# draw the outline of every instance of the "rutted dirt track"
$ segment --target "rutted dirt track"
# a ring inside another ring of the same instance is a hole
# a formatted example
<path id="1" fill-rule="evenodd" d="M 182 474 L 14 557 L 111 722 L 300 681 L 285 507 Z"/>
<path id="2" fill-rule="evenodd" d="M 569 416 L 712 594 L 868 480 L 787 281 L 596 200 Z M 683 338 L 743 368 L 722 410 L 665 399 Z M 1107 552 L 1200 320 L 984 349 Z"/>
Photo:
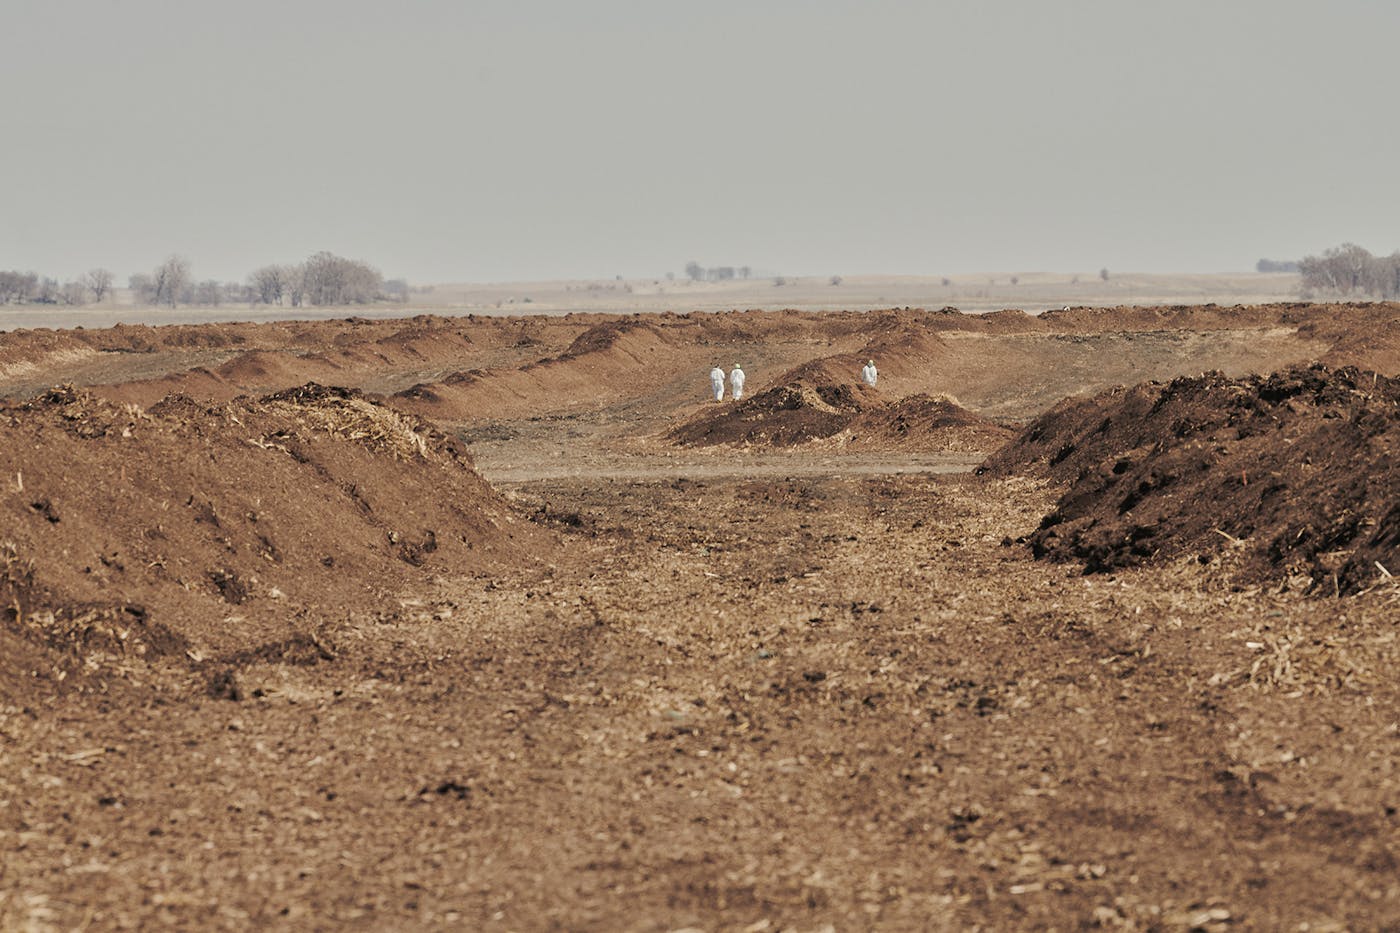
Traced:
<path id="1" fill-rule="evenodd" d="M 793 930 L 1027 928 L 1373 929 L 1400 925 L 1400 638 L 1400 539 L 1387 460 L 1399 435 L 1400 308 L 1295 305 L 1263 308 L 1089 309 L 1046 315 L 760 313 L 245 325 L 0 334 L 0 482 L 5 490 L 0 548 L 0 928 Z M 751 378 L 745 403 L 705 403 L 706 371 L 741 360 Z M 1057 406 L 1066 395 L 1191 376 Z M 868 357 L 882 367 L 877 390 L 854 384 Z"/>

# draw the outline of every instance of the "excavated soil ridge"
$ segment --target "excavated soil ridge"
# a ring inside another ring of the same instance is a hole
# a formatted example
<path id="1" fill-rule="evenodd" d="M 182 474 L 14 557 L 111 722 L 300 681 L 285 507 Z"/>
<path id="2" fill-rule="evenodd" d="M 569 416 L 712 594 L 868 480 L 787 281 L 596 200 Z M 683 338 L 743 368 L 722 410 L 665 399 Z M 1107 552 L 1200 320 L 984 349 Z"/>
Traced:
<path id="1" fill-rule="evenodd" d="M 751 445 L 789 447 L 830 440 L 859 449 L 938 451 L 988 450 L 1005 441 L 1013 433 L 959 406 L 954 399 L 919 394 L 889 401 L 875 388 L 858 384 L 798 381 L 784 383 L 735 404 L 710 406 L 668 432 L 667 439 L 682 446 Z"/>
<path id="2" fill-rule="evenodd" d="M 1317 364 L 1233 380 L 1216 373 L 1111 390 L 1089 399 L 1067 400 L 1029 426 L 1010 444 L 987 460 L 980 471 L 1002 476 L 1020 473 L 1046 476 L 1069 487 L 1028 541 L 1036 556 L 1084 562 L 1086 572 L 1101 572 L 1198 553 L 1203 562 L 1222 550 L 1240 550 L 1244 577 L 1279 582 L 1322 595 L 1357 593 L 1400 573 L 1400 472 L 1393 467 L 1400 444 L 1400 380 L 1351 368 L 1333 369 Z"/>
<path id="3" fill-rule="evenodd" d="M 426 423 L 368 400 L 355 391 L 311 384 L 255 400 L 246 398 L 213 406 L 175 395 L 149 408 L 112 403 L 64 386 L 25 403 L 0 406 L 0 479 L 7 493 L 0 501 L 0 635 L 8 659 L 0 691 L 12 695 L 35 689 L 30 678 L 58 678 L 126 659 L 186 654 L 197 660 L 303 634 L 309 619 L 372 606 L 381 595 L 429 573 L 488 573 L 549 549 L 544 534 L 518 518 L 477 473 L 465 448 Z"/>

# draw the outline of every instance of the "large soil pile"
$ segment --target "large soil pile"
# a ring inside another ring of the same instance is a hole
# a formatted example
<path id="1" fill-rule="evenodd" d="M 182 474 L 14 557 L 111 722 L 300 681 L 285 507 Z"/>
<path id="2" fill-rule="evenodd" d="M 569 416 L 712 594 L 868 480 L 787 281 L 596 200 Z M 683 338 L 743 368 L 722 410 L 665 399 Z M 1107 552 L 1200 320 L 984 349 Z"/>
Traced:
<path id="1" fill-rule="evenodd" d="M 1247 572 L 1260 579 L 1282 580 L 1324 595 L 1361 591 L 1400 569 L 1400 472 L 1394 468 L 1400 445 L 1400 380 L 1365 372 L 1316 366 L 1233 380 L 1216 374 L 1109 391 L 1088 400 L 1068 400 L 1030 425 L 1016 440 L 986 462 L 983 472 L 1043 474 L 1070 486 L 1029 542 L 1037 555 L 1084 561 L 1088 572 L 1101 571 L 1193 553 L 1207 555 L 1223 547 L 1241 547 Z"/>
<path id="2" fill-rule="evenodd" d="M 674 341 L 655 324 L 637 319 L 607 320 L 583 331 L 559 354 L 493 370 L 474 369 L 454 372 L 432 382 L 420 382 L 391 396 L 396 407 L 442 421 L 464 421 L 488 412 L 497 415 L 545 411 L 573 406 L 581 398 L 595 405 L 615 401 L 658 379 L 657 370 L 674 363 L 677 353 Z"/>
<path id="3" fill-rule="evenodd" d="M 813 383 L 799 378 L 762 392 L 737 404 L 710 405 L 666 434 L 670 440 L 681 445 L 699 447 L 729 444 L 789 447 L 827 440 L 860 449 L 895 449 L 925 451 L 986 450 L 1005 440 L 1011 432 L 965 409 L 949 398 L 916 395 L 890 402 L 877 390 L 860 384 L 827 382 Z"/>
<path id="4" fill-rule="evenodd" d="M 120 406 L 65 387 L 26 403 L 0 406 L 0 476 L 7 493 L 0 508 L 0 637 L 8 662 L 0 668 L 0 694 L 15 694 L 29 678 L 57 676 L 144 656 L 170 655 L 200 660 L 307 644 L 309 619 L 367 607 L 415 573 L 488 571 L 520 559 L 527 546 L 539 547 L 539 531 L 518 524 L 501 498 L 481 479 L 461 445 L 422 422 L 366 400 L 356 392 L 310 385 L 263 398 L 209 407 L 175 396 L 145 410 L 133 405 Z"/>
<path id="5" fill-rule="evenodd" d="M 846 428 L 849 446 L 858 449 L 890 449 L 953 452 L 987 451 L 996 448 L 1015 433 L 963 407 L 950 397 L 917 394 L 859 413 Z"/>
<path id="6" fill-rule="evenodd" d="M 668 439 L 684 446 L 712 446 L 724 444 L 758 444 L 774 446 L 793 446 L 832 436 L 842 431 L 856 415 L 874 403 L 874 392 L 864 386 L 828 383 L 814 385 L 804 381 L 792 381 L 766 390 L 737 403 L 709 406 L 667 433 Z"/>

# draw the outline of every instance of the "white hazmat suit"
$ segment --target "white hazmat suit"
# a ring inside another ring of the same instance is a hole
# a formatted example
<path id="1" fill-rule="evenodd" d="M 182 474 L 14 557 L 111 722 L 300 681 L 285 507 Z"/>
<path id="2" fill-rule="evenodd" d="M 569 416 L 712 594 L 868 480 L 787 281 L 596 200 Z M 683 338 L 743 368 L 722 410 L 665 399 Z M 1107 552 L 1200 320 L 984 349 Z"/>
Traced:
<path id="1" fill-rule="evenodd" d="M 876 367 L 873 360 L 869 360 L 863 368 L 861 372 L 861 378 L 864 383 L 869 386 L 873 387 L 877 384 L 878 375 Z"/>
<path id="2" fill-rule="evenodd" d="M 720 367 L 716 366 L 709 372 L 710 380 L 715 402 L 722 402 L 724 391 L 725 373 Z"/>
<path id="3" fill-rule="evenodd" d="M 743 390 L 745 379 L 745 374 L 737 362 L 729 375 L 729 379 L 732 398 L 736 401 L 740 400 L 743 396 Z"/>

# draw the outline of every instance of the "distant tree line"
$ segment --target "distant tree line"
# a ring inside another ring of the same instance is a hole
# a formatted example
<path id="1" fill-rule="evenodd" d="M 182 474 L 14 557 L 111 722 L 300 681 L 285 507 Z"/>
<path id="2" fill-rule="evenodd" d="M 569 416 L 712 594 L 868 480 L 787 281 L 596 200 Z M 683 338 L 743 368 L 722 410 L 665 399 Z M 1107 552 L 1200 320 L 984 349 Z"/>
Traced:
<path id="1" fill-rule="evenodd" d="M 363 304 L 381 300 L 407 300 L 410 288 L 404 279 L 384 280 L 377 270 L 365 262 L 346 259 L 327 252 L 320 252 L 298 265 L 268 265 L 255 270 L 249 277 L 247 284 L 253 303 L 275 305 L 288 304 L 295 308 L 306 304 L 320 306 Z"/>
<path id="2" fill-rule="evenodd" d="M 91 301 L 101 302 L 111 291 L 113 274 L 105 269 L 95 269 L 77 279 L 61 283 L 55 279 L 41 276 L 34 272 L 0 271 L 0 305 L 15 304 L 81 305 Z"/>
<path id="3" fill-rule="evenodd" d="M 1261 258 L 1256 264 L 1256 271 L 1260 273 L 1296 273 L 1300 271 L 1299 262 L 1295 261 L 1280 261 Z"/>
<path id="4" fill-rule="evenodd" d="M 1367 297 L 1390 299 L 1400 297 L 1400 251 L 1379 258 L 1356 244 L 1348 243 L 1325 251 L 1321 256 L 1307 256 L 1298 262 L 1298 270 L 1301 274 L 1304 295 Z"/>
<path id="5" fill-rule="evenodd" d="M 727 281 L 737 278 L 748 279 L 751 275 L 752 271 L 749 266 L 743 266 L 736 268 L 731 266 L 703 267 L 697 262 L 691 261 L 686 264 L 685 273 L 691 281 Z"/>
<path id="6" fill-rule="evenodd" d="M 384 280 L 379 271 L 364 261 L 346 259 L 327 252 L 319 252 L 300 264 L 264 266 L 252 272 L 244 282 L 221 282 L 211 279 L 198 280 L 193 277 L 189 260 L 173 254 L 149 273 L 136 273 L 128 277 L 128 286 L 138 304 L 174 307 L 182 305 L 215 306 L 226 304 L 310 305 L 323 306 L 373 303 L 380 300 L 407 301 L 410 290 L 405 279 Z M 114 277 L 110 271 L 98 268 L 64 284 L 33 272 L 0 271 L 0 305 L 16 304 L 80 305 L 103 302 L 112 292 Z"/>

